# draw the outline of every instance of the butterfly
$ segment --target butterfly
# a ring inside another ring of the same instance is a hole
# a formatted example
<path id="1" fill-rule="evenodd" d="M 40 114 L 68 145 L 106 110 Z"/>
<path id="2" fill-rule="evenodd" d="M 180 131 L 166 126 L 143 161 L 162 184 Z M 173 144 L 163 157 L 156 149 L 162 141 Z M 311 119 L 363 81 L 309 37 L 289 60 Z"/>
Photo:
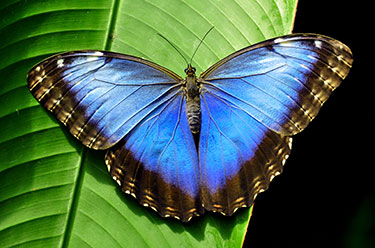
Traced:
<path id="1" fill-rule="evenodd" d="M 273 178 L 282 172 L 283 166 L 291 151 L 292 136 L 300 132 L 314 119 L 323 104 L 348 74 L 353 61 L 350 49 L 339 41 L 318 34 L 291 34 L 262 42 L 242 49 L 217 62 L 197 77 L 195 68 L 189 63 L 185 71 L 185 78 L 159 65 L 141 58 L 107 51 L 85 50 L 61 53 L 46 59 L 32 68 L 28 74 L 28 87 L 35 98 L 61 122 L 69 129 L 70 133 L 86 146 L 93 149 L 106 150 L 105 161 L 109 172 L 124 192 L 135 197 L 141 205 L 152 208 L 163 217 L 174 217 L 184 222 L 207 211 L 219 212 L 225 215 L 232 215 L 238 208 L 251 206 L 259 193 L 265 191 Z"/>

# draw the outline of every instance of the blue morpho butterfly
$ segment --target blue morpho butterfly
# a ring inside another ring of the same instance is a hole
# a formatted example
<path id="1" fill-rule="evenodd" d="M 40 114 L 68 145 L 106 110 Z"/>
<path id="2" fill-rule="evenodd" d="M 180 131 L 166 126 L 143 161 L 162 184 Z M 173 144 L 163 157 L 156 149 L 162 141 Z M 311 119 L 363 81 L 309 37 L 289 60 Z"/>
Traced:
<path id="1" fill-rule="evenodd" d="M 302 131 L 317 114 L 322 105 L 348 74 L 353 60 L 350 49 L 338 41 L 328 37 L 314 34 L 293 34 L 265 41 L 242 49 L 221 60 L 196 77 L 195 68 L 188 64 L 185 79 L 164 67 L 140 58 L 112 52 L 87 50 L 62 53 L 49 58 L 36 65 L 28 74 L 28 87 L 36 99 L 62 122 L 76 138 L 89 148 L 107 150 L 105 162 L 112 177 L 120 186 L 123 192 L 133 195 L 142 205 L 151 207 L 164 217 L 174 217 L 185 222 L 207 210 L 220 212 L 225 215 L 232 215 L 238 208 L 251 206 L 257 194 L 267 189 L 271 180 L 281 172 L 291 150 L 292 136 Z"/>

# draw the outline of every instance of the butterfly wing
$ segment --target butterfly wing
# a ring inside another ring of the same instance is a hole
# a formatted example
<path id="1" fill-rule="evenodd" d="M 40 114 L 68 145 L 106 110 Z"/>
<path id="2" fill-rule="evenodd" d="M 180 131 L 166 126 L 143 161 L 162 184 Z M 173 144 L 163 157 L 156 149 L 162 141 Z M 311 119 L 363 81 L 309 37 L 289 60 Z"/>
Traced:
<path id="1" fill-rule="evenodd" d="M 47 59 L 34 67 L 28 74 L 28 85 L 32 93 L 39 102 L 69 128 L 70 132 L 86 146 L 97 149 L 109 149 L 105 161 L 113 178 L 121 187 L 123 191 L 136 197 L 140 203 L 156 210 L 163 216 L 174 216 L 186 221 L 194 215 L 203 211 L 198 195 L 199 174 L 197 152 L 187 121 L 183 92 L 181 88 L 182 80 L 178 75 L 162 67 L 143 59 L 111 52 L 91 51 L 78 51 L 60 54 Z"/>
<path id="2" fill-rule="evenodd" d="M 282 171 L 282 166 L 290 152 L 291 140 L 290 136 L 302 131 L 316 115 L 333 90 L 337 88 L 348 73 L 352 63 L 352 57 L 349 48 L 333 39 L 317 35 L 289 35 L 257 44 L 239 51 L 225 58 L 200 75 L 201 93 L 202 123 L 199 150 L 202 186 L 203 190 L 202 197 L 205 208 L 222 212 L 230 215 L 239 207 L 251 205 L 256 195 L 267 188 L 271 179 Z"/>
<path id="3" fill-rule="evenodd" d="M 352 62 L 352 57 L 350 49 L 339 41 L 319 35 L 299 34 L 294 34 L 263 42 L 239 51 L 218 62 L 201 75 L 203 82 L 203 87 L 212 92 L 225 98 L 230 96 L 232 102 L 246 111 L 256 119 L 274 131 L 284 135 L 293 135 L 304 129 L 312 119 L 316 116 L 322 105 L 339 85 L 349 72 Z"/>
<path id="4" fill-rule="evenodd" d="M 211 92 L 205 91 L 202 95 L 201 107 L 202 121 L 200 139 L 199 154 L 201 174 L 202 200 L 204 207 L 208 210 L 221 212 L 226 215 L 230 215 L 240 207 L 250 206 L 258 193 L 267 189 L 269 184 L 273 177 L 281 173 L 283 165 L 289 155 L 291 146 L 291 138 L 276 133 L 270 130 L 264 125 L 255 119 L 242 109 L 232 103 L 228 100 L 218 96 Z"/>
<path id="5" fill-rule="evenodd" d="M 161 105 L 140 124 L 135 129 L 130 132 L 128 136 L 109 150 L 106 156 L 106 162 L 114 178 L 122 188 L 124 192 L 132 195 L 137 198 L 142 205 L 150 206 L 162 216 L 167 217 L 172 216 L 183 221 L 189 221 L 192 216 L 203 213 L 203 209 L 200 201 L 199 191 L 200 173 L 198 165 L 198 156 L 192 134 L 188 124 L 186 109 L 186 104 L 182 92 L 173 99 Z"/>
<path id="6" fill-rule="evenodd" d="M 170 99 L 179 91 L 181 79 L 178 75 L 162 67 L 148 61 L 135 57 L 110 52 L 92 51 L 77 51 L 56 55 L 43 61 L 34 67 L 28 74 L 28 85 L 31 92 L 34 96 L 44 107 L 52 112 L 62 123 L 68 127 L 70 132 L 86 146 L 96 149 L 106 149 L 112 146 L 122 138 L 144 118 L 161 104 Z"/>

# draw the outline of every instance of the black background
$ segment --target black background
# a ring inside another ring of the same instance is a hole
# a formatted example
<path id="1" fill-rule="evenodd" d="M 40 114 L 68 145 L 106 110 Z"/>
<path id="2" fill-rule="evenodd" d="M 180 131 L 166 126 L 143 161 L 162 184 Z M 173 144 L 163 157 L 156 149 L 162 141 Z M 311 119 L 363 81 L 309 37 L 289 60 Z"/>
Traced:
<path id="1" fill-rule="evenodd" d="M 375 16 L 367 13 L 366 7 L 349 1 L 315 0 L 300 0 L 298 6 L 293 33 L 317 33 L 332 37 L 348 45 L 353 51 L 354 63 L 351 71 L 340 87 L 332 95 L 313 122 L 301 133 L 294 136 L 292 153 L 285 165 L 283 173 L 274 179 L 268 190 L 257 197 L 245 240 L 244 247 L 375 247 L 375 234 L 374 230 L 375 204 L 373 169 L 375 164 L 372 158 L 375 153 L 374 136 L 375 127 L 374 114 L 374 68 L 375 43 L 373 33 Z"/>

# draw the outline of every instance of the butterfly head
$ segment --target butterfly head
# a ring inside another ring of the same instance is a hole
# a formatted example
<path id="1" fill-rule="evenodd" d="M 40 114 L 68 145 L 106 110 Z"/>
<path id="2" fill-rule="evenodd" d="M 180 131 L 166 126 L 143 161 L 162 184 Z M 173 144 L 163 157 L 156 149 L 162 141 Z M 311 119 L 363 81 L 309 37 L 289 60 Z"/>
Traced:
<path id="1" fill-rule="evenodd" d="M 196 69 L 196 68 L 191 66 L 191 64 L 188 64 L 188 67 L 184 70 L 187 76 L 191 76 L 195 75 Z"/>

